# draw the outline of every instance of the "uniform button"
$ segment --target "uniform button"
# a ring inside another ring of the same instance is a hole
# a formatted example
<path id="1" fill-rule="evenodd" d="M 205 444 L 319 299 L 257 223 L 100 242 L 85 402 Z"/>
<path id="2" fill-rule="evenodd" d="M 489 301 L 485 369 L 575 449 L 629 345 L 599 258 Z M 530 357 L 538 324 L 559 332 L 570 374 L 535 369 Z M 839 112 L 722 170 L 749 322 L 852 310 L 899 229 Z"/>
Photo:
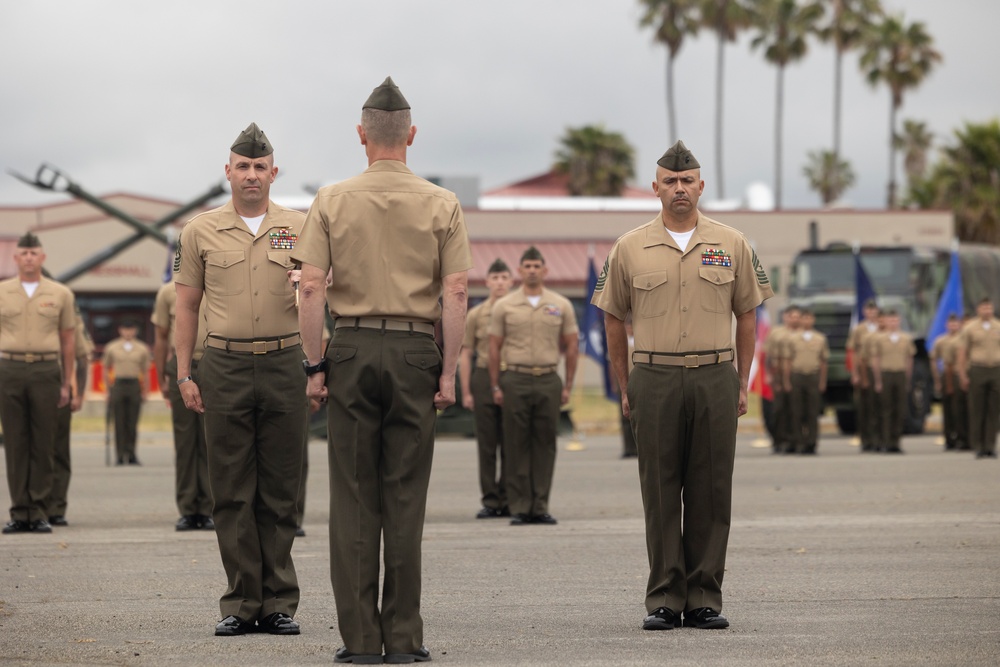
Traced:
<path id="1" fill-rule="evenodd" d="M 649 282 L 648 281 L 646 287 L 649 288 L 651 287 L 651 283 Z"/>
<path id="2" fill-rule="evenodd" d="M 254 292 L 254 296 L 257 296 L 259 293 L 256 289 Z"/>
<path id="3" fill-rule="evenodd" d="M 682 306 L 682 312 L 686 312 L 688 311 L 688 307 L 684 306 L 683 308 Z"/>
<path id="4" fill-rule="evenodd" d="M 338 351 L 335 355 L 335 361 L 339 361 L 341 357 L 341 355 Z"/>
<path id="5" fill-rule="evenodd" d="M 684 287 L 686 286 L 686 281 L 682 281 L 681 286 Z"/>
<path id="6" fill-rule="evenodd" d="M 260 318 L 258 315 L 256 318 L 255 316 L 255 321 L 259 321 L 260 319 Z"/>
<path id="7" fill-rule="evenodd" d="M 687 336 L 687 332 L 682 332 L 682 337 L 686 338 Z"/>

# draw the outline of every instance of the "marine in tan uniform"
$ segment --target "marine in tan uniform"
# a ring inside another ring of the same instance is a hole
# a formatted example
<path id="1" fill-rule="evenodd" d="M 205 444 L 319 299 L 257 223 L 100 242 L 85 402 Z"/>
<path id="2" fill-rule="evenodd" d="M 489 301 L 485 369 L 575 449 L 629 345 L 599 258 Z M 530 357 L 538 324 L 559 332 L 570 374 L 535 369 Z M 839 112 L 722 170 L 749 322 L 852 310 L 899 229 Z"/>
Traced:
<path id="1" fill-rule="evenodd" d="M 47 504 L 48 510 L 48 520 L 51 526 L 67 526 L 68 490 L 72 473 L 70 447 L 71 415 L 82 408 L 87 386 L 91 358 L 94 351 L 94 346 L 78 309 L 77 308 L 74 334 L 76 357 L 76 365 L 73 384 L 71 386 L 71 401 L 66 405 L 59 408 L 58 422 L 54 447 L 53 470 L 53 483 Z"/>
<path id="2" fill-rule="evenodd" d="M 198 530 L 214 530 L 215 526 L 212 516 L 212 499 L 209 479 L 203 415 L 186 408 L 177 382 L 177 363 L 174 348 L 174 337 L 176 313 L 176 285 L 172 281 L 165 284 L 158 290 L 151 319 L 155 329 L 153 357 L 160 376 L 161 393 L 170 406 L 175 450 L 175 497 L 180 516 L 175 526 L 176 531 Z M 198 326 L 191 366 L 191 377 L 198 378 L 198 364 L 204 353 L 205 325 L 203 314 L 199 314 Z"/>
<path id="3" fill-rule="evenodd" d="M 871 336 L 866 342 L 868 349 L 867 359 L 871 365 L 875 392 L 880 397 L 881 424 L 882 432 L 881 441 L 882 451 L 889 453 L 901 453 L 900 440 L 907 411 L 909 390 L 916 348 L 911 335 L 900 330 L 900 318 L 895 310 L 890 309 L 885 314 L 886 330 Z"/>
<path id="4" fill-rule="evenodd" d="M 863 320 L 850 331 L 845 348 L 851 353 L 851 380 L 856 413 L 856 424 L 862 452 L 876 451 L 880 445 L 881 438 L 878 403 L 874 388 L 870 365 L 868 362 L 866 342 L 867 337 L 878 332 L 879 309 L 875 301 L 870 300 L 863 305 Z"/>
<path id="5" fill-rule="evenodd" d="M 989 298 L 984 298 L 976 307 L 977 317 L 969 321 L 962 329 L 957 362 L 962 388 L 968 391 L 969 432 L 970 445 L 978 458 L 997 458 L 996 443 L 1000 421 L 1000 321 L 994 315 L 994 306 Z"/>
<path id="6" fill-rule="evenodd" d="M 956 450 L 959 446 L 958 422 L 956 418 L 957 401 L 953 399 L 958 385 L 954 381 L 954 361 L 957 355 L 954 346 L 957 342 L 961 322 L 958 316 L 952 312 L 947 319 L 946 331 L 935 339 L 929 353 L 930 366 L 936 394 L 941 398 L 943 429 L 946 450 Z"/>
<path id="7" fill-rule="evenodd" d="M 591 301 L 604 310 L 611 364 L 621 384 L 628 383 L 621 410 L 630 415 L 638 446 L 639 475 L 646 521 L 646 537 L 650 571 L 645 602 L 644 630 L 666 630 L 683 625 L 707 629 L 729 627 L 721 613 L 723 580 L 730 523 L 737 417 L 747 412 L 747 385 L 755 345 L 756 307 L 773 294 L 769 281 L 752 248 L 740 232 L 703 216 L 696 208 L 704 187 L 698 162 L 680 141 L 659 159 L 653 189 L 662 202 L 662 215 L 615 241 Z M 635 336 L 634 368 L 628 379 L 624 319 L 631 311 Z M 734 365 L 732 323 L 736 319 Z"/>
<path id="8" fill-rule="evenodd" d="M 147 380 L 152 359 L 151 351 L 145 343 L 135 338 L 139 327 L 135 321 L 127 320 L 118 327 L 119 337 L 111 341 L 105 346 L 102 359 L 104 378 L 114 417 L 117 464 L 141 465 L 136 455 L 137 431 L 142 403 L 145 401 Z"/>
<path id="9" fill-rule="evenodd" d="M 518 270 L 522 283 L 521 287 L 499 300 L 494 306 L 490 324 L 489 375 L 494 402 L 503 408 L 504 464 L 512 525 L 557 524 L 548 509 L 555 462 L 560 406 L 568 403 L 578 362 L 578 327 L 571 301 L 543 286 L 547 268 L 540 252 L 533 245 L 522 254 Z M 565 355 L 565 383 L 561 380 L 557 371 L 561 355 Z"/>
<path id="10" fill-rule="evenodd" d="M 818 425 L 822 394 L 826 389 L 829 348 L 826 336 L 814 328 L 815 316 L 810 309 L 801 309 L 801 328 L 789 336 L 786 342 L 787 355 L 783 364 L 784 385 L 790 387 L 791 407 L 791 430 L 793 451 L 802 454 L 816 454 L 819 430 Z"/>
<path id="11" fill-rule="evenodd" d="M 8 487 L 11 499 L 10 520 L 2 530 L 4 534 L 29 532 L 50 533 L 47 504 L 53 485 L 53 459 L 58 409 L 69 404 L 71 382 L 75 359 L 75 301 L 72 292 L 62 284 L 41 276 L 45 254 L 38 237 L 29 232 L 19 239 L 14 255 L 19 275 L 0 283 L 0 415 L 4 436 L 4 449 Z"/>
<path id="12" fill-rule="evenodd" d="M 511 272 L 507 264 L 498 258 L 490 266 L 487 272 L 486 283 L 489 293 L 488 298 L 468 311 L 459 368 L 463 407 L 473 411 L 476 429 L 482 509 L 476 515 L 477 520 L 510 516 L 507 497 L 504 470 L 502 410 L 493 400 L 488 369 L 490 320 L 493 306 L 497 300 L 507 294 L 512 284 Z"/>
<path id="13" fill-rule="evenodd" d="M 193 218 L 181 231 L 174 266 L 177 300 L 175 340 L 178 382 L 185 406 L 204 414 L 210 485 L 214 502 L 213 517 L 228 586 L 219 603 L 223 620 L 216 626 L 215 635 L 231 636 L 256 631 L 282 635 L 300 634 L 299 624 L 292 619 L 299 603 L 300 591 L 291 554 L 296 526 L 296 506 L 301 476 L 308 410 L 294 291 L 287 277 L 293 265 L 290 256 L 300 234 L 304 215 L 268 200 L 269 188 L 277 174 L 271 144 L 254 122 L 233 143 L 225 171 L 233 192 L 231 202 Z M 203 296 L 205 304 L 206 348 L 194 379 L 192 363 Z"/>
<path id="14" fill-rule="evenodd" d="M 784 363 L 787 358 L 787 342 L 799 329 L 801 311 L 798 306 L 790 305 L 782 312 L 782 324 L 770 331 L 765 343 L 766 368 L 768 372 L 768 381 L 773 391 L 773 421 L 775 428 L 772 446 L 774 453 L 786 453 L 794 450 L 791 388 L 784 373 Z"/>
<path id="15" fill-rule="evenodd" d="M 946 386 L 950 382 L 951 389 L 948 402 L 952 414 L 955 436 L 955 449 L 959 451 L 971 451 L 969 432 L 968 393 L 967 389 L 962 386 L 959 362 L 960 350 L 963 346 L 961 335 L 961 331 L 965 323 L 971 318 L 967 316 L 953 324 L 949 324 L 949 330 L 953 325 L 956 329 L 952 343 L 945 348 L 944 360 L 944 381 Z"/>
<path id="16" fill-rule="evenodd" d="M 422 538 L 437 410 L 455 403 L 455 379 L 467 305 L 467 272 L 472 264 L 463 212 L 455 195 L 414 175 L 406 165 L 407 150 L 415 136 L 408 103 L 389 77 L 365 101 L 357 131 L 370 165 L 362 174 L 320 190 L 308 214 L 302 238 L 292 256 L 302 267 L 300 318 L 307 361 L 308 396 L 328 403 L 330 487 L 330 566 L 339 630 L 345 646 L 336 652 L 334 662 L 372 663 L 425 661 L 431 658 L 423 643 L 423 621 L 420 614 Z M 320 346 L 324 317 L 324 291 L 329 312 L 337 318 L 325 357 Z M 434 323 L 442 320 L 443 353 L 434 340 Z M 379 606 L 380 559 L 385 577 Z M 332 282 L 325 288 L 325 278 L 332 267 Z"/>

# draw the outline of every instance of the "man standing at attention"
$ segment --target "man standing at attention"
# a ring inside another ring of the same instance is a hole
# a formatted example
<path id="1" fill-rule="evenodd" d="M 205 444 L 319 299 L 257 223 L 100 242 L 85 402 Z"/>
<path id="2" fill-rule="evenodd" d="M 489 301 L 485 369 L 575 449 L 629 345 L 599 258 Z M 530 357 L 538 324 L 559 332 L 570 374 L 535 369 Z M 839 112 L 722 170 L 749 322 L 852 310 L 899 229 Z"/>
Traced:
<path id="1" fill-rule="evenodd" d="M 790 388 L 791 404 L 792 446 L 788 453 L 817 454 L 818 426 L 822 395 L 826 389 L 829 352 L 827 337 L 814 329 L 815 315 L 810 309 L 800 309 L 801 328 L 786 339 L 786 355 L 783 366 L 785 386 Z"/>
<path id="2" fill-rule="evenodd" d="M 328 403 L 330 478 L 330 566 L 340 634 L 345 645 L 334 656 L 335 663 L 408 663 L 432 659 L 423 644 L 423 623 L 420 613 L 421 579 L 421 544 L 433 452 L 436 410 L 455 403 L 455 379 L 467 305 L 467 273 L 472 264 L 464 217 L 456 195 L 415 176 L 406 165 L 407 151 L 415 136 L 409 105 L 390 76 L 365 101 L 357 131 L 370 165 L 362 174 L 320 190 L 308 214 L 303 235 L 292 257 L 302 264 L 300 317 L 310 398 Z M 323 356 L 324 290 L 329 311 L 336 316 L 332 341 Z M 443 356 L 434 339 L 434 322 L 442 321 Z M 384 567 L 381 608 L 378 603 L 381 542 Z M 327 272 L 332 268 L 332 280 L 326 288 Z"/>
<path id="3" fill-rule="evenodd" d="M 19 238 L 14 256 L 18 275 L 0 283 L 0 415 L 4 436 L 4 448 L 8 486 L 11 499 L 10 520 L 1 531 L 5 534 L 30 532 L 51 533 L 47 505 L 53 482 L 53 459 L 58 409 L 68 404 L 75 358 L 75 300 L 71 291 L 62 284 L 41 276 L 45 255 L 39 238 L 30 232 Z"/>
<path id="4" fill-rule="evenodd" d="M 860 452 L 871 452 L 878 449 L 881 438 L 878 398 L 874 391 L 874 381 L 868 357 L 867 338 L 879 332 L 879 308 L 874 300 L 870 299 L 863 304 L 863 321 L 859 323 L 850 331 L 845 348 L 851 354 L 851 379 L 856 415 L 855 423 L 860 442 Z"/>
<path id="5" fill-rule="evenodd" d="M 782 323 L 770 331 L 765 342 L 766 370 L 768 374 L 768 380 L 773 392 L 773 416 L 775 433 L 773 435 L 773 453 L 787 453 L 794 449 L 791 388 L 787 383 L 783 370 L 788 340 L 799 331 L 801 312 L 798 306 L 790 305 L 782 313 Z"/>
<path id="6" fill-rule="evenodd" d="M 958 334 L 961 327 L 961 320 L 957 314 L 950 313 L 946 322 L 946 331 L 934 340 L 929 354 L 930 364 L 935 391 L 941 398 L 943 418 L 943 432 L 945 440 L 945 450 L 957 450 L 965 440 L 961 435 L 960 424 L 957 418 L 957 410 L 958 402 L 955 398 L 955 393 L 960 390 L 955 381 L 955 361 L 958 357 L 955 345 L 959 340 Z"/>
<path id="7" fill-rule="evenodd" d="M 660 217 L 620 237 L 611 250 L 591 301 L 604 310 L 610 358 L 621 385 L 629 387 L 622 399 L 622 411 L 630 416 L 636 437 L 650 571 L 645 602 L 647 613 L 642 626 L 645 630 L 669 630 L 683 625 L 706 629 L 725 628 L 730 624 L 722 614 L 722 586 L 730 523 L 737 418 L 747 412 L 747 383 L 755 345 L 756 307 L 773 294 L 769 281 L 748 241 L 740 232 L 703 216 L 696 207 L 704 188 L 699 163 L 680 140 L 659 159 L 653 189 L 663 204 Z M 634 369 L 627 379 L 627 340 L 623 321 L 631 311 L 635 336 Z M 736 318 L 734 367 L 732 319 Z"/>
<path id="8" fill-rule="evenodd" d="M 994 315 L 994 307 L 990 298 L 984 298 L 976 306 L 976 316 L 963 327 L 959 344 L 957 365 L 962 389 L 968 392 L 969 442 L 977 458 L 997 458 L 996 442 L 1000 420 L 1000 321 Z"/>
<path id="9" fill-rule="evenodd" d="M 489 331 L 492 309 L 496 301 L 507 294 L 512 284 L 510 269 L 502 259 L 496 259 L 487 270 L 486 285 L 489 291 L 489 298 L 468 311 L 459 370 L 463 407 L 473 410 L 476 428 L 482 509 L 476 515 L 477 520 L 510 516 L 506 491 L 504 470 L 502 411 L 493 401 L 488 370 L 489 346 Z"/>
<path id="10" fill-rule="evenodd" d="M 868 338 L 866 342 L 868 349 L 867 358 L 872 370 L 874 390 L 879 399 L 881 434 L 880 444 L 883 452 L 901 454 L 900 440 L 908 407 L 909 390 L 916 348 L 911 335 L 900 330 L 900 317 L 893 308 L 885 312 L 886 329 Z"/>
<path id="11" fill-rule="evenodd" d="M 115 437 L 117 464 L 141 465 L 136 455 L 137 429 L 142 404 L 146 396 L 146 385 L 151 359 L 151 351 L 145 343 L 137 339 L 137 323 L 127 319 L 118 327 L 119 337 L 109 342 L 105 347 L 102 360 L 104 384 L 111 402 L 115 425 Z"/>
<path id="12" fill-rule="evenodd" d="M 175 526 L 177 531 L 201 530 L 215 530 L 212 517 L 212 500 L 209 481 L 203 415 L 185 408 L 179 385 L 175 382 L 177 363 L 174 347 L 174 336 L 176 320 L 176 284 L 172 281 L 162 285 L 157 294 L 151 319 L 155 327 L 155 335 L 153 353 L 155 365 L 160 375 L 162 395 L 170 404 L 175 450 L 175 495 L 180 517 Z M 198 364 L 204 353 L 204 320 L 203 307 L 198 319 L 198 331 L 191 363 L 191 376 L 198 378 Z"/>
<path id="13" fill-rule="evenodd" d="M 489 374 L 494 403 L 502 407 L 503 419 L 505 471 L 509 507 L 512 515 L 511 525 L 545 524 L 553 525 L 558 522 L 547 510 L 553 477 L 560 406 L 568 403 L 577 367 L 579 345 L 577 322 L 571 301 L 543 286 L 547 268 L 540 252 L 532 245 L 522 255 L 518 269 L 523 286 L 495 303 L 490 326 Z M 566 359 L 566 383 L 561 382 L 557 371 L 562 350 Z M 501 361 L 506 362 L 506 369 L 501 376 Z"/>
<path id="14" fill-rule="evenodd" d="M 291 553 L 296 527 L 296 505 L 302 468 L 308 409 L 294 291 L 287 276 L 293 265 L 289 256 L 301 230 L 303 214 L 268 201 L 269 187 L 277 175 L 271 143 L 253 122 L 234 141 L 225 171 L 232 188 L 232 200 L 221 207 L 198 215 L 185 226 L 179 239 L 174 268 L 177 295 L 175 339 L 178 383 L 186 407 L 204 414 L 210 484 L 214 504 L 213 519 L 229 586 L 219 602 L 223 619 L 215 628 L 218 636 L 242 635 L 256 630 L 279 635 L 299 635 L 299 624 L 293 619 L 300 593 Z M 198 382 L 192 376 L 201 297 L 205 299 L 206 350 L 198 367 Z"/>

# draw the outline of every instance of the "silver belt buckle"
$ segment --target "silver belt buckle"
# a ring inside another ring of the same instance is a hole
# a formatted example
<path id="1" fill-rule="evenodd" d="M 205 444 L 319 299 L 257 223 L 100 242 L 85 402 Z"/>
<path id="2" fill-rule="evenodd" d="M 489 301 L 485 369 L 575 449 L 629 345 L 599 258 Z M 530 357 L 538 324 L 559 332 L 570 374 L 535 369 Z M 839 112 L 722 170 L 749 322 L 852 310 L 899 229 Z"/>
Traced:
<path id="1" fill-rule="evenodd" d="M 698 368 L 700 365 L 699 361 L 700 355 L 694 354 L 688 354 L 684 356 L 684 368 Z"/>

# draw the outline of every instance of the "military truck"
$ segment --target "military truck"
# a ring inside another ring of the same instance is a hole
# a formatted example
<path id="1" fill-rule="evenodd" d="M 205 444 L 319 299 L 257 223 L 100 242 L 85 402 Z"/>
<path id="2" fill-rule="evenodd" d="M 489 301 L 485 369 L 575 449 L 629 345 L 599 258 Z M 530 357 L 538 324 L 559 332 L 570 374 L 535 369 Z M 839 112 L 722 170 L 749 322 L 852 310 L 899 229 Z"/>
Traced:
<path id="1" fill-rule="evenodd" d="M 949 274 L 951 253 L 950 249 L 912 246 L 861 246 L 858 251 L 861 263 L 877 294 L 880 308 L 895 308 L 901 316 L 901 328 L 914 336 L 917 348 L 909 399 L 909 410 L 904 425 L 905 433 L 921 433 L 934 396 L 928 353 L 933 341 L 925 340 Z M 831 351 L 824 405 L 834 408 L 839 429 L 844 433 L 854 433 L 856 429 L 852 386 L 846 360 L 846 342 L 856 307 L 855 266 L 852 247 L 835 242 L 823 248 L 807 249 L 798 254 L 793 264 L 788 287 L 789 303 L 812 309 L 816 316 L 816 328 L 827 336 Z M 965 313 L 974 315 L 976 302 L 987 296 L 1000 305 L 1000 247 L 964 244 L 958 247 Z"/>

